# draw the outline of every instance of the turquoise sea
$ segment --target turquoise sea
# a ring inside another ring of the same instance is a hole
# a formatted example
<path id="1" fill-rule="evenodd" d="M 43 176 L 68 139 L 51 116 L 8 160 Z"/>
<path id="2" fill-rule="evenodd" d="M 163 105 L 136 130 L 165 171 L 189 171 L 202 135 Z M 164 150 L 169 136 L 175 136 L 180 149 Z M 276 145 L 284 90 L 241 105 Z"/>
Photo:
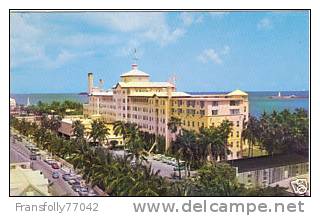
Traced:
<path id="1" fill-rule="evenodd" d="M 256 92 L 248 92 L 249 96 L 250 110 L 250 114 L 254 116 L 258 116 L 265 111 L 268 112 L 272 112 L 273 110 L 280 111 L 286 109 L 293 110 L 297 108 L 303 108 L 309 110 L 309 91 L 282 91 L 280 95 L 285 96 L 294 95 L 303 97 L 304 98 L 281 99 L 272 99 L 268 97 L 278 95 L 278 91 L 258 91 Z M 27 104 L 27 99 L 29 96 L 30 103 L 35 104 L 39 101 L 46 102 L 59 101 L 70 100 L 85 103 L 88 101 L 88 97 L 85 95 L 81 95 L 74 93 L 68 93 L 64 94 L 11 94 L 10 97 L 14 98 L 18 104 Z M 188 92 L 191 94 L 207 94 L 218 93 L 220 92 Z"/>

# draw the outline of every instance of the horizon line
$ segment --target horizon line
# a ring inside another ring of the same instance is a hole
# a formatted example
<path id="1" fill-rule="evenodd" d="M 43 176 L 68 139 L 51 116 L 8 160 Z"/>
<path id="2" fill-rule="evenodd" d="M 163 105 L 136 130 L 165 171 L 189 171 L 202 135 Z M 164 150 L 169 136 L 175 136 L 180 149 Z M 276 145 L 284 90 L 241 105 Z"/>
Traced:
<path id="1" fill-rule="evenodd" d="M 11 92 L 9 93 L 10 95 L 13 94 L 73 94 L 88 93 L 85 91 L 80 91 L 78 92 L 42 92 L 24 93 L 15 93 Z M 239 89 L 246 92 L 296 92 L 309 92 L 309 88 L 308 90 L 245 90 Z M 234 89 L 234 90 L 230 90 L 212 91 L 181 91 L 184 92 L 190 92 L 194 93 L 198 92 L 200 93 L 204 93 L 209 92 L 207 93 L 214 92 L 219 92 L 223 93 L 227 92 L 231 92 L 235 90 L 237 89 Z"/>

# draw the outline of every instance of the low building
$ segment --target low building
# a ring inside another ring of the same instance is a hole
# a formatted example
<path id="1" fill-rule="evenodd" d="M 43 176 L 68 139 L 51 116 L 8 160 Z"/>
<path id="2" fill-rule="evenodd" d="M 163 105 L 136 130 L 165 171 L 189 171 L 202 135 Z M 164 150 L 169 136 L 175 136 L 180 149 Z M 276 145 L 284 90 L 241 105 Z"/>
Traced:
<path id="1" fill-rule="evenodd" d="M 10 98 L 10 110 L 14 110 L 16 107 L 16 100 L 12 98 Z"/>
<path id="2" fill-rule="evenodd" d="M 92 118 L 84 118 L 77 116 L 74 117 L 70 116 L 67 118 L 65 118 L 61 120 L 61 125 L 58 131 L 60 134 L 68 138 L 74 137 L 73 136 L 73 129 L 72 124 L 77 120 L 79 120 L 83 125 L 85 130 L 85 134 L 86 138 L 89 138 L 89 136 L 91 129 L 91 125 L 94 119 L 98 119 L 101 117 L 97 116 L 92 116 Z M 118 145 L 123 145 L 122 141 L 123 142 L 122 136 L 118 135 L 118 136 L 114 134 L 113 128 L 113 124 L 109 123 L 105 123 L 106 128 L 108 128 L 109 136 L 108 134 L 107 139 L 108 143 L 114 142 Z"/>
<path id="3" fill-rule="evenodd" d="M 51 196 L 51 195 L 48 190 L 49 190 L 48 185 L 49 187 L 48 179 L 46 179 L 43 175 L 40 170 L 32 170 L 30 167 L 30 162 L 23 162 L 21 163 L 11 163 L 10 166 L 10 196 Z"/>
<path id="4" fill-rule="evenodd" d="M 265 156 L 233 160 L 226 161 L 231 165 L 236 168 L 237 177 L 239 182 L 244 184 L 248 187 L 257 187 L 255 186 L 266 187 L 272 185 L 273 183 L 281 181 L 290 178 L 309 173 L 309 166 L 308 157 L 296 154 L 286 154 L 284 155 Z"/>

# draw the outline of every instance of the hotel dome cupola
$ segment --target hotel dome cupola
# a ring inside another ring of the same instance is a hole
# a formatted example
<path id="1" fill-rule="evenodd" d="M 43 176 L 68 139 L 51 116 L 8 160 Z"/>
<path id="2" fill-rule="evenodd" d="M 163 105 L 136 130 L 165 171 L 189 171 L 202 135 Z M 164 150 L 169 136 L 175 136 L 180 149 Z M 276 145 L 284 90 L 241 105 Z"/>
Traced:
<path id="1" fill-rule="evenodd" d="M 137 59 L 138 58 L 134 57 L 134 62 L 131 66 L 131 70 L 127 72 L 122 74 L 120 77 L 122 82 L 149 82 L 150 75 L 138 69 Z M 135 53 L 136 55 L 136 51 L 135 49 Z"/>

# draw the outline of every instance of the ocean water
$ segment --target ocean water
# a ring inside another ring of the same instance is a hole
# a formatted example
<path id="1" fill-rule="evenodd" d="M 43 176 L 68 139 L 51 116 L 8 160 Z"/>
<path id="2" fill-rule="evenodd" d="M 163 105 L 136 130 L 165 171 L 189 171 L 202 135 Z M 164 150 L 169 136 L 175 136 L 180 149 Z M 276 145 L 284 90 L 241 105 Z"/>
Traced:
<path id="1" fill-rule="evenodd" d="M 259 92 L 248 92 L 249 96 L 249 110 L 250 114 L 257 117 L 261 115 L 264 111 L 268 113 L 272 112 L 273 110 L 280 111 L 286 109 L 288 109 L 292 111 L 297 108 L 303 108 L 309 110 L 309 91 L 285 91 L 281 92 L 282 97 L 283 96 L 295 95 L 305 97 L 303 98 L 281 99 L 272 99 L 268 97 L 273 96 L 279 95 L 277 91 L 261 91 Z M 46 102 L 59 101 L 70 100 L 78 102 L 85 103 L 88 101 L 88 97 L 85 95 L 81 95 L 73 93 L 69 93 L 67 94 L 11 94 L 10 97 L 14 98 L 18 104 L 27 104 L 27 100 L 28 96 L 31 104 L 35 104 L 39 101 Z M 188 92 L 191 94 L 211 94 L 222 93 L 224 92 Z"/>

